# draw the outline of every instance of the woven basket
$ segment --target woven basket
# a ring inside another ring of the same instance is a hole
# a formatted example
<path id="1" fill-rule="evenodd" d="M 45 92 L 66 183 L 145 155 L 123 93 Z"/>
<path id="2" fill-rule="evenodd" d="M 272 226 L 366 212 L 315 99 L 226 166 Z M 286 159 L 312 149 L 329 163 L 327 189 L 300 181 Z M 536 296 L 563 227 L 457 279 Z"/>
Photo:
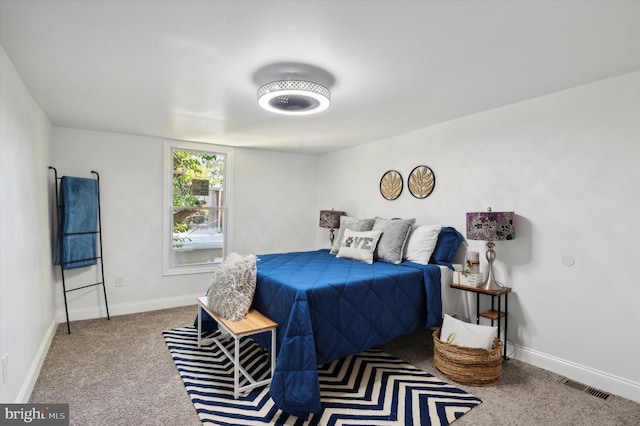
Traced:
<path id="1" fill-rule="evenodd" d="M 503 343 L 498 338 L 494 338 L 494 349 L 489 350 L 481 348 L 470 348 L 450 344 L 439 340 L 440 327 L 433 332 L 434 350 L 434 365 L 438 371 L 450 379 L 458 383 L 473 386 L 490 386 L 496 384 L 501 376 Z"/>

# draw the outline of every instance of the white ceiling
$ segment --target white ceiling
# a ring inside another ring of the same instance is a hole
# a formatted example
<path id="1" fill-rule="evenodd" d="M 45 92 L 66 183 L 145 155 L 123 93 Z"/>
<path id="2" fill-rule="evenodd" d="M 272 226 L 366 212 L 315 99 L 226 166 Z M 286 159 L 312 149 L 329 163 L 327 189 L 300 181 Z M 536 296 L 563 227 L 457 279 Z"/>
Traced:
<path id="1" fill-rule="evenodd" d="M 468 115 L 602 79 L 640 70 L 640 1 L 308 1 L 114 1 L 0 0 L 0 42 L 35 99 L 56 126 L 68 127 L 313 154 L 319 154 L 407 132 Z M 257 107 L 256 88 L 272 79 L 286 78 L 297 73 L 318 77 L 318 82 L 330 85 L 333 103 L 327 111 L 313 116 L 295 117 L 272 114 Z"/>

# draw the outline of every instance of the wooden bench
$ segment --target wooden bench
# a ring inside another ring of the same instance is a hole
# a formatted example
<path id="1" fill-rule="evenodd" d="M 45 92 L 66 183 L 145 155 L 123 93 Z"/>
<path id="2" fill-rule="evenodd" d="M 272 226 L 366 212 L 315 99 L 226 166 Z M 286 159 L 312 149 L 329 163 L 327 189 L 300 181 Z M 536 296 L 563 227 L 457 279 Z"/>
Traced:
<path id="1" fill-rule="evenodd" d="M 220 329 L 233 337 L 234 341 L 234 354 L 231 354 L 217 337 L 211 338 L 223 352 L 231 361 L 234 365 L 234 400 L 239 397 L 240 392 L 262 386 L 270 384 L 272 379 L 275 366 L 276 354 L 276 334 L 277 324 L 253 308 L 241 321 L 230 321 L 220 317 L 218 314 L 209 309 L 206 296 L 197 298 L 198 304 L 198 348 L 201 348 L 202 310 L 206 311 L 217 323 Z M 261 381 L 256 381 L 240 364 L 240 338 L 261 333 L 271 331 L 271 366 L 270 377 Z M 239 386 L 239 373 L 241 372 L 250 383 L 244 386 Z"/>

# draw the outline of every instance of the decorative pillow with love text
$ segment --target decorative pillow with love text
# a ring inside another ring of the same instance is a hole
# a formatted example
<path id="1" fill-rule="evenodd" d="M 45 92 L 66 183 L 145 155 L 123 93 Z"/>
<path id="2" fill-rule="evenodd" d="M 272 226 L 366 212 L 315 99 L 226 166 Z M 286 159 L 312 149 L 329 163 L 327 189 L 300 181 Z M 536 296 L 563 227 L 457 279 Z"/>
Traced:
<path id="1" fill-rule="evenodd" d="M 346 258 L 360 261 L 371 264 L 373 260 L 375 250 L 381 235 L 381 230 L 369 231 L 353 231 L 349 228 L 345 229 L 338 253 L 336 257 Z"/>

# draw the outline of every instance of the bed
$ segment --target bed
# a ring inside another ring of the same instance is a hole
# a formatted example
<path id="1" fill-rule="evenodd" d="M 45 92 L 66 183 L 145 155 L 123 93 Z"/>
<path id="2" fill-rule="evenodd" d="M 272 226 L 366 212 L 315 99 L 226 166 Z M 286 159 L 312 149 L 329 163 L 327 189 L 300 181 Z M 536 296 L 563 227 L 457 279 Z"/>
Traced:
<path id="1" fill-rule="evenodd" d="M 417 263 L 409 261 L 394 263 L 376 261 L 370 264 L 338 256 L 325 250 L 259 255 L 257 262 L 257 279 L 253 307 L 278 323 L 277 336 L 278 352 L 276 366 L 270 388 L 270 395 L 281 410 L 301 418 L 321 410 L 317 366 L 391 341 L 400 336 L 410 334 L 422 328 L 439 326 L 442 320 L 441 282 L 443 265 Z M 265 347 L 269 346 L 268 339 L 255 336 L 256 341 Z"/>
<path id="2" fill-rule="evenodd" d="M 320 393 L 316 368 L 321 364 L 383 344 L 403 335 L 412 333 L 420 328 L 439 325 L 441 317 L 440 288 L 440 268 L 435 265 L 423 265 L 407 262 L 397 265 L 384 262 L 365 263 L 337 257 L 326 250 L 259 256 L 257 285 L 254 300 L 254 307 L 278 323 L 277 345 L 279 349 L 275 372 L 270 391 L 271 396 L 280 408 L 299 417 L 305 417 L 308 413 L 320 411 Z"/>

